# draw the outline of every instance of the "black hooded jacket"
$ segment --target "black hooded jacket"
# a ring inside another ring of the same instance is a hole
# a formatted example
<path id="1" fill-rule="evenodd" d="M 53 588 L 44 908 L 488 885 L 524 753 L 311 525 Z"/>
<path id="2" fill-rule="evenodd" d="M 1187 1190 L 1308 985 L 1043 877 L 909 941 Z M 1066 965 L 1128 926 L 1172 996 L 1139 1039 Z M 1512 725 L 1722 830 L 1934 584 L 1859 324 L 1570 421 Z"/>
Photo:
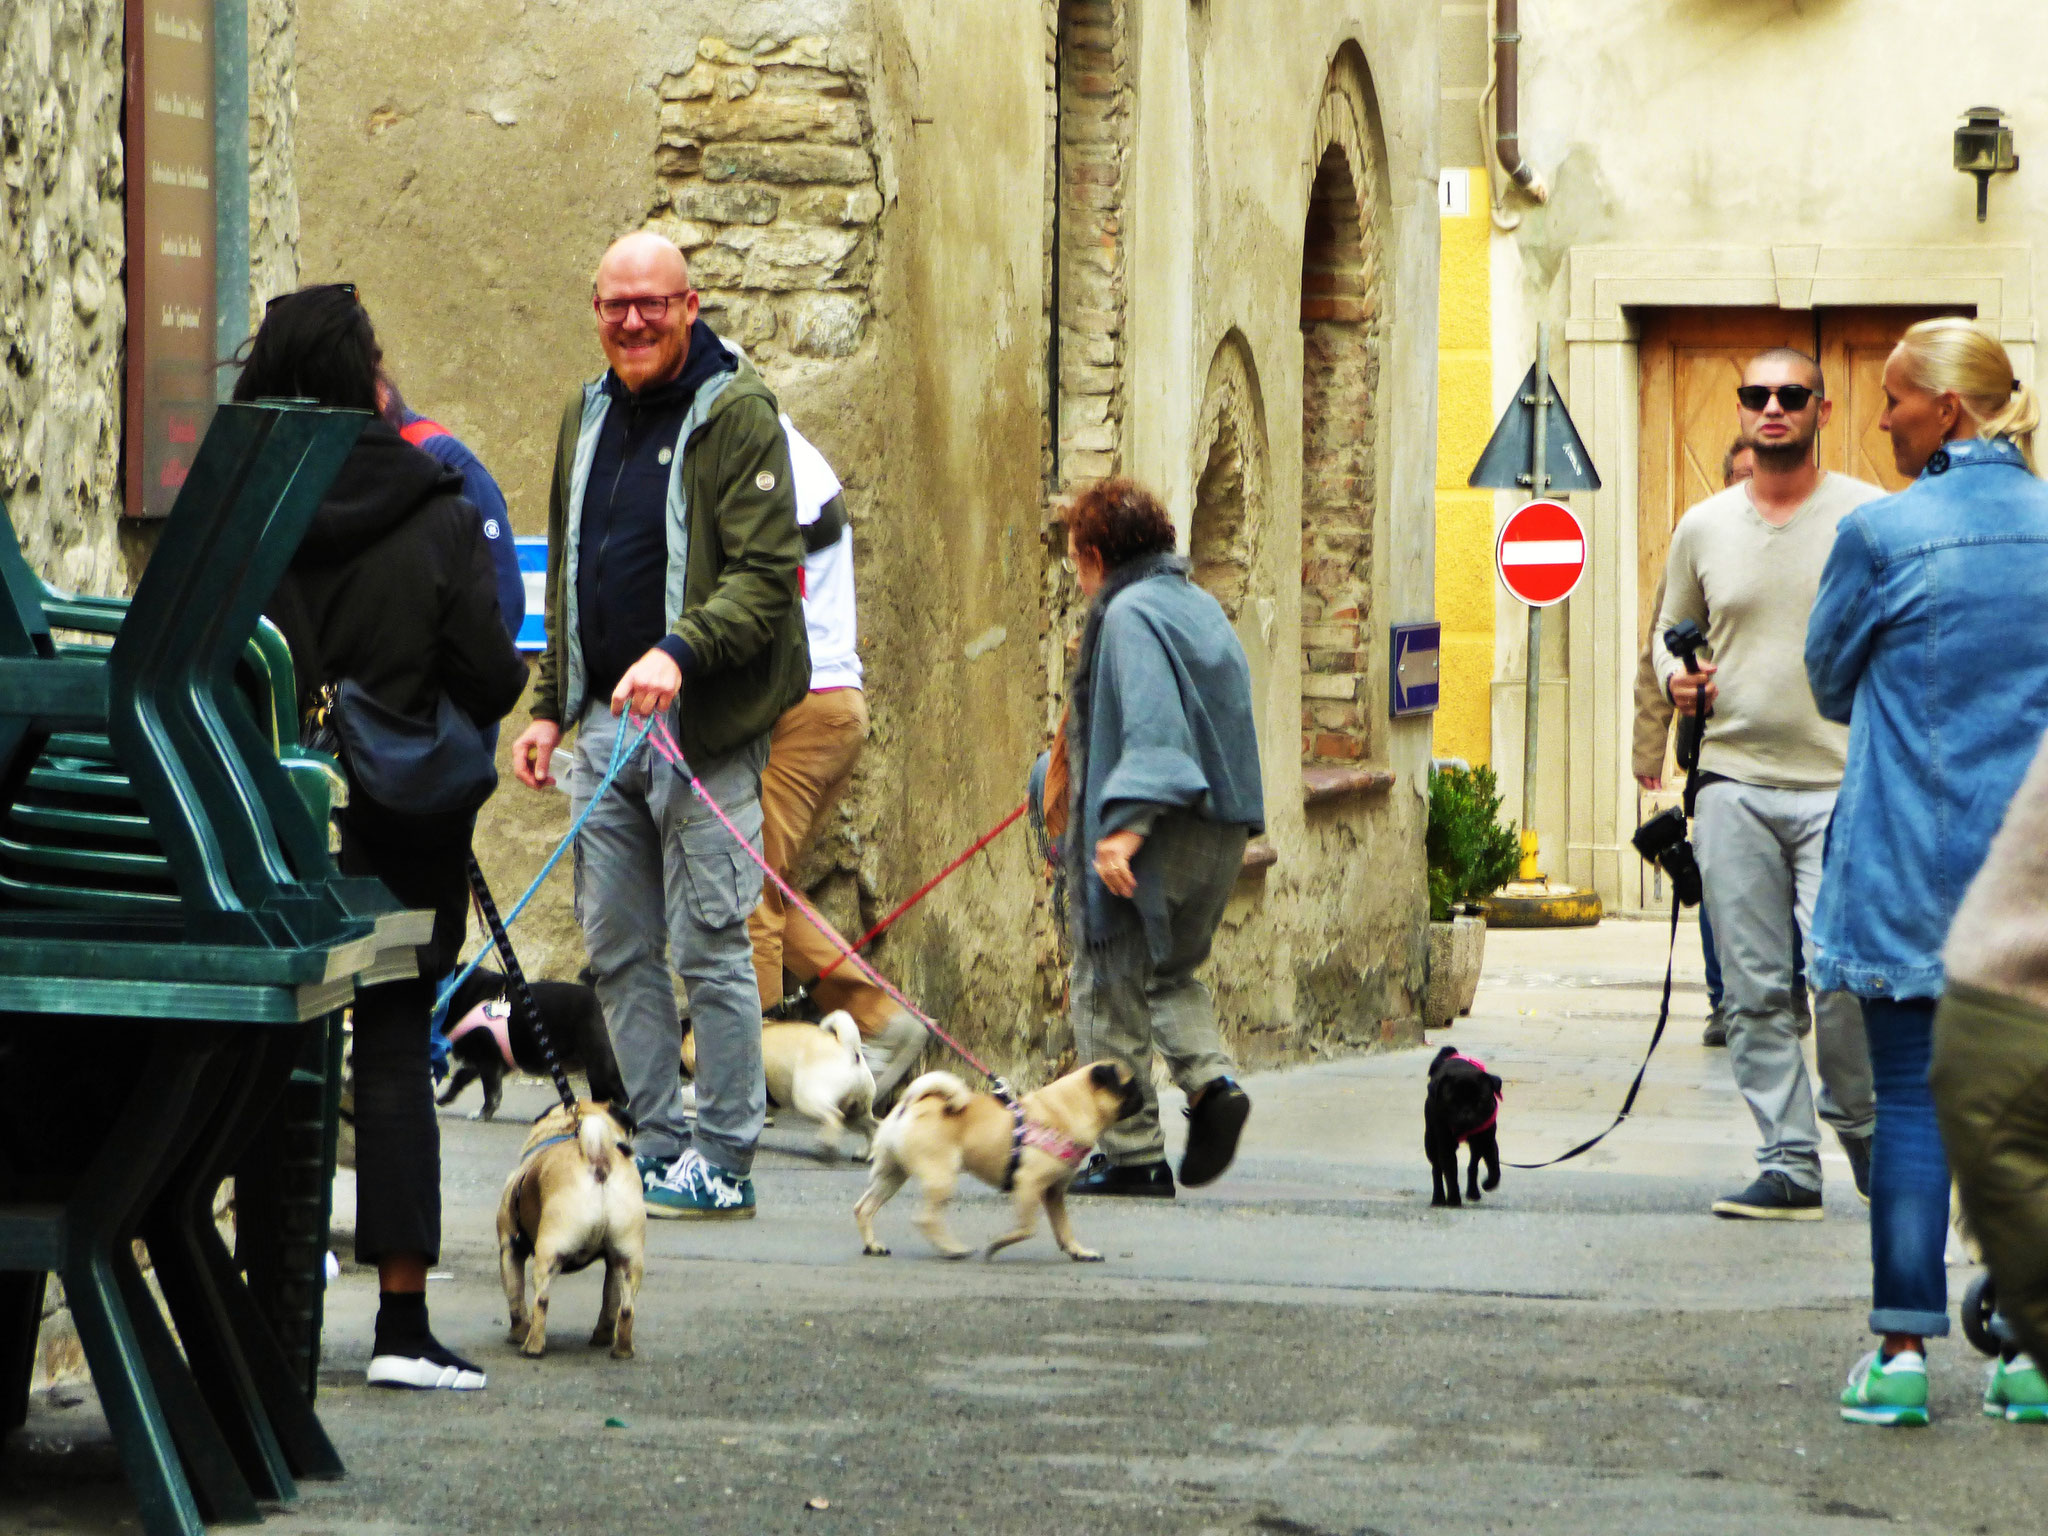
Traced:
<path id="1" fill-rule="evenodd" d="M 475 509 L 461 497 L 462 479 L 378 418 L 365 429 L 316 513 L 271 609 L 293 653 L 302 713 L 324 682 L 352 678 L 386 706 L 426 720 L 445 691 L 481 727 L 505 717 L 524 692 L 528 669 L 504 629 L 499 612 L 496 571 Z"/>

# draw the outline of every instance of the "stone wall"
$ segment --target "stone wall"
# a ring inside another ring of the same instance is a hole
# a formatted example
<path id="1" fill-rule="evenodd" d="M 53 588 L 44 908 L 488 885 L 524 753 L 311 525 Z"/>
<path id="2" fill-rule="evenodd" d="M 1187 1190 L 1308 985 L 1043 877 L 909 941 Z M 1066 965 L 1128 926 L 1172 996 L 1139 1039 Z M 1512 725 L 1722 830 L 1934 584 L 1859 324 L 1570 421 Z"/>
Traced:
<path id="1" fill-rule="evenodd" d="M 0 490 L 30 564 L 59 584 L 84 591 L 119 592 L 125 584 L 116 535 L 121 493 L 124 218 L 122 7 L 118 0 L 5 0 L 0 5 Z"/>
<path id="2" fill-rule="evenodd" d="M 248 0 L 248 73 L 250 153 L 249 228 L 251 324 L 259 322 L 265 301 L 298 285 L 300 210 L 295 164 L 298 105 L 295 78 L 299 0 Z"/>
<path id="3" fill-rule="evenodd" d="M 867 106 L 865 50 L 819 37 L 759 41 L 749 48 L 708 36 L 699 43 L 696 63 L 662 79 L 657 173 L 660 194 L 650 225 L 683 248 L 712 325 L 741 344 L 778 384 L 792 382 L 803 372 L 795 359 L 842 359 L 859 350 L 872 309 L 868 288 L 876 260 L 882 198 Z"/>
<path id="4" fill-rule="evenodd" d="M 1301 307 L 1303 354 L 1302 752 L 1305 761 L 1351 764 L 1372 759 L 1376 743 L 1373 550 L 1376 495 L 1378 264 L 1378 166 L 1367 147 L 1361 104 L 1341 73 L 1332 76 L 1318 120 L 1320 159 L 1311 194 L 1304 243 Z"/>

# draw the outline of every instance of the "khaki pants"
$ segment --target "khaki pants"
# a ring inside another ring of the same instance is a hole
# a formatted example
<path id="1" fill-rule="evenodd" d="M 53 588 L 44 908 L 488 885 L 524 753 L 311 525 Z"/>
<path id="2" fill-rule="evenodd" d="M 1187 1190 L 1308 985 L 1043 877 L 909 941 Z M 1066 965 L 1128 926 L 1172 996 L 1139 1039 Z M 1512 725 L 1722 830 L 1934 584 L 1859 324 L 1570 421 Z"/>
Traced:
<path id="1" fill-rule="evenodd" d="M 863 691 L 853 687 L 809 693 L 777 720 L 771 735 L 770 754 L 761 789 L 765 859 L 787 880 L 809 847 L 826 815 L 846 789 L 870 727 Z M 808 984 L 841 955 L 841 949 L 799 913 L 790 912 L 780 891 L 767 884 L 748 925 L 761 1004 L 764 1011 L 782 998 L 784 969 Z M 876 1036 L 898 1010 L 894 1002 L 843 961 L 813 993 L 821 1010 L 846 1009 L 866 1038 Z"/>
<path id="2" fill-rule="evenodd" d="M 2030 1003 L 1952 982 L 1937 1011 L 1931 1077 L 1945 1147 L 1963 1204 L 1996 1283 L 1999 1312 L 2020 1343 L 2038 1361 L 2048 1361 L 2048 1014 Z"/>

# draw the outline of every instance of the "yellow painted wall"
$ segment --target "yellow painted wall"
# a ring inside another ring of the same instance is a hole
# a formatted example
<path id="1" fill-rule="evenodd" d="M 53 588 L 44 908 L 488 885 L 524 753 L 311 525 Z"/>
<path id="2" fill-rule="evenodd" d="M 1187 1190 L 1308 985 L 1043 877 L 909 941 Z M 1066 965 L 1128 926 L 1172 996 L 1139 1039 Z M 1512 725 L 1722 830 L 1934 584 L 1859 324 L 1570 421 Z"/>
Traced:
<path id="1" fill-rule="evenodd" d="M 1440 704 L 1434 719 L 1433 754 L 1481 763 L 1490 760 L 1490 685 L 1494 654 L 1493 493 L 1468 488 L 1465 483 L 1492 430 L 1489 258 L 1490 225 L 1484 168 L 1473 168 L 1469 215 L 1441 218 L 1436 536 L 1436 613 L 1442 625 Z"/>

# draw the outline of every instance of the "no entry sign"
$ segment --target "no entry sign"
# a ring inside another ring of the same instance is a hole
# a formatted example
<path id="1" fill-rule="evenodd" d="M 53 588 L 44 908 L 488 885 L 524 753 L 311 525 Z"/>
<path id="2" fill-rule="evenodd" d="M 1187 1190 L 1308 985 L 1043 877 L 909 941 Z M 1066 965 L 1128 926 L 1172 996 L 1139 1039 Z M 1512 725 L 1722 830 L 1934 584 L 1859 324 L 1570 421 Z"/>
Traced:
<path id="1" fill-rule="evenodd" d="M 1542 608 L 1561 602 L 1573 592 L 1585 572 L 1586 545 L 1583 527 L 1569 508 L 1555 501 L 1537 500 L 1522 507 L 1506 521 L 1497 539 L 1496 567 L 1503 584 L 1520 602 Z"/>

